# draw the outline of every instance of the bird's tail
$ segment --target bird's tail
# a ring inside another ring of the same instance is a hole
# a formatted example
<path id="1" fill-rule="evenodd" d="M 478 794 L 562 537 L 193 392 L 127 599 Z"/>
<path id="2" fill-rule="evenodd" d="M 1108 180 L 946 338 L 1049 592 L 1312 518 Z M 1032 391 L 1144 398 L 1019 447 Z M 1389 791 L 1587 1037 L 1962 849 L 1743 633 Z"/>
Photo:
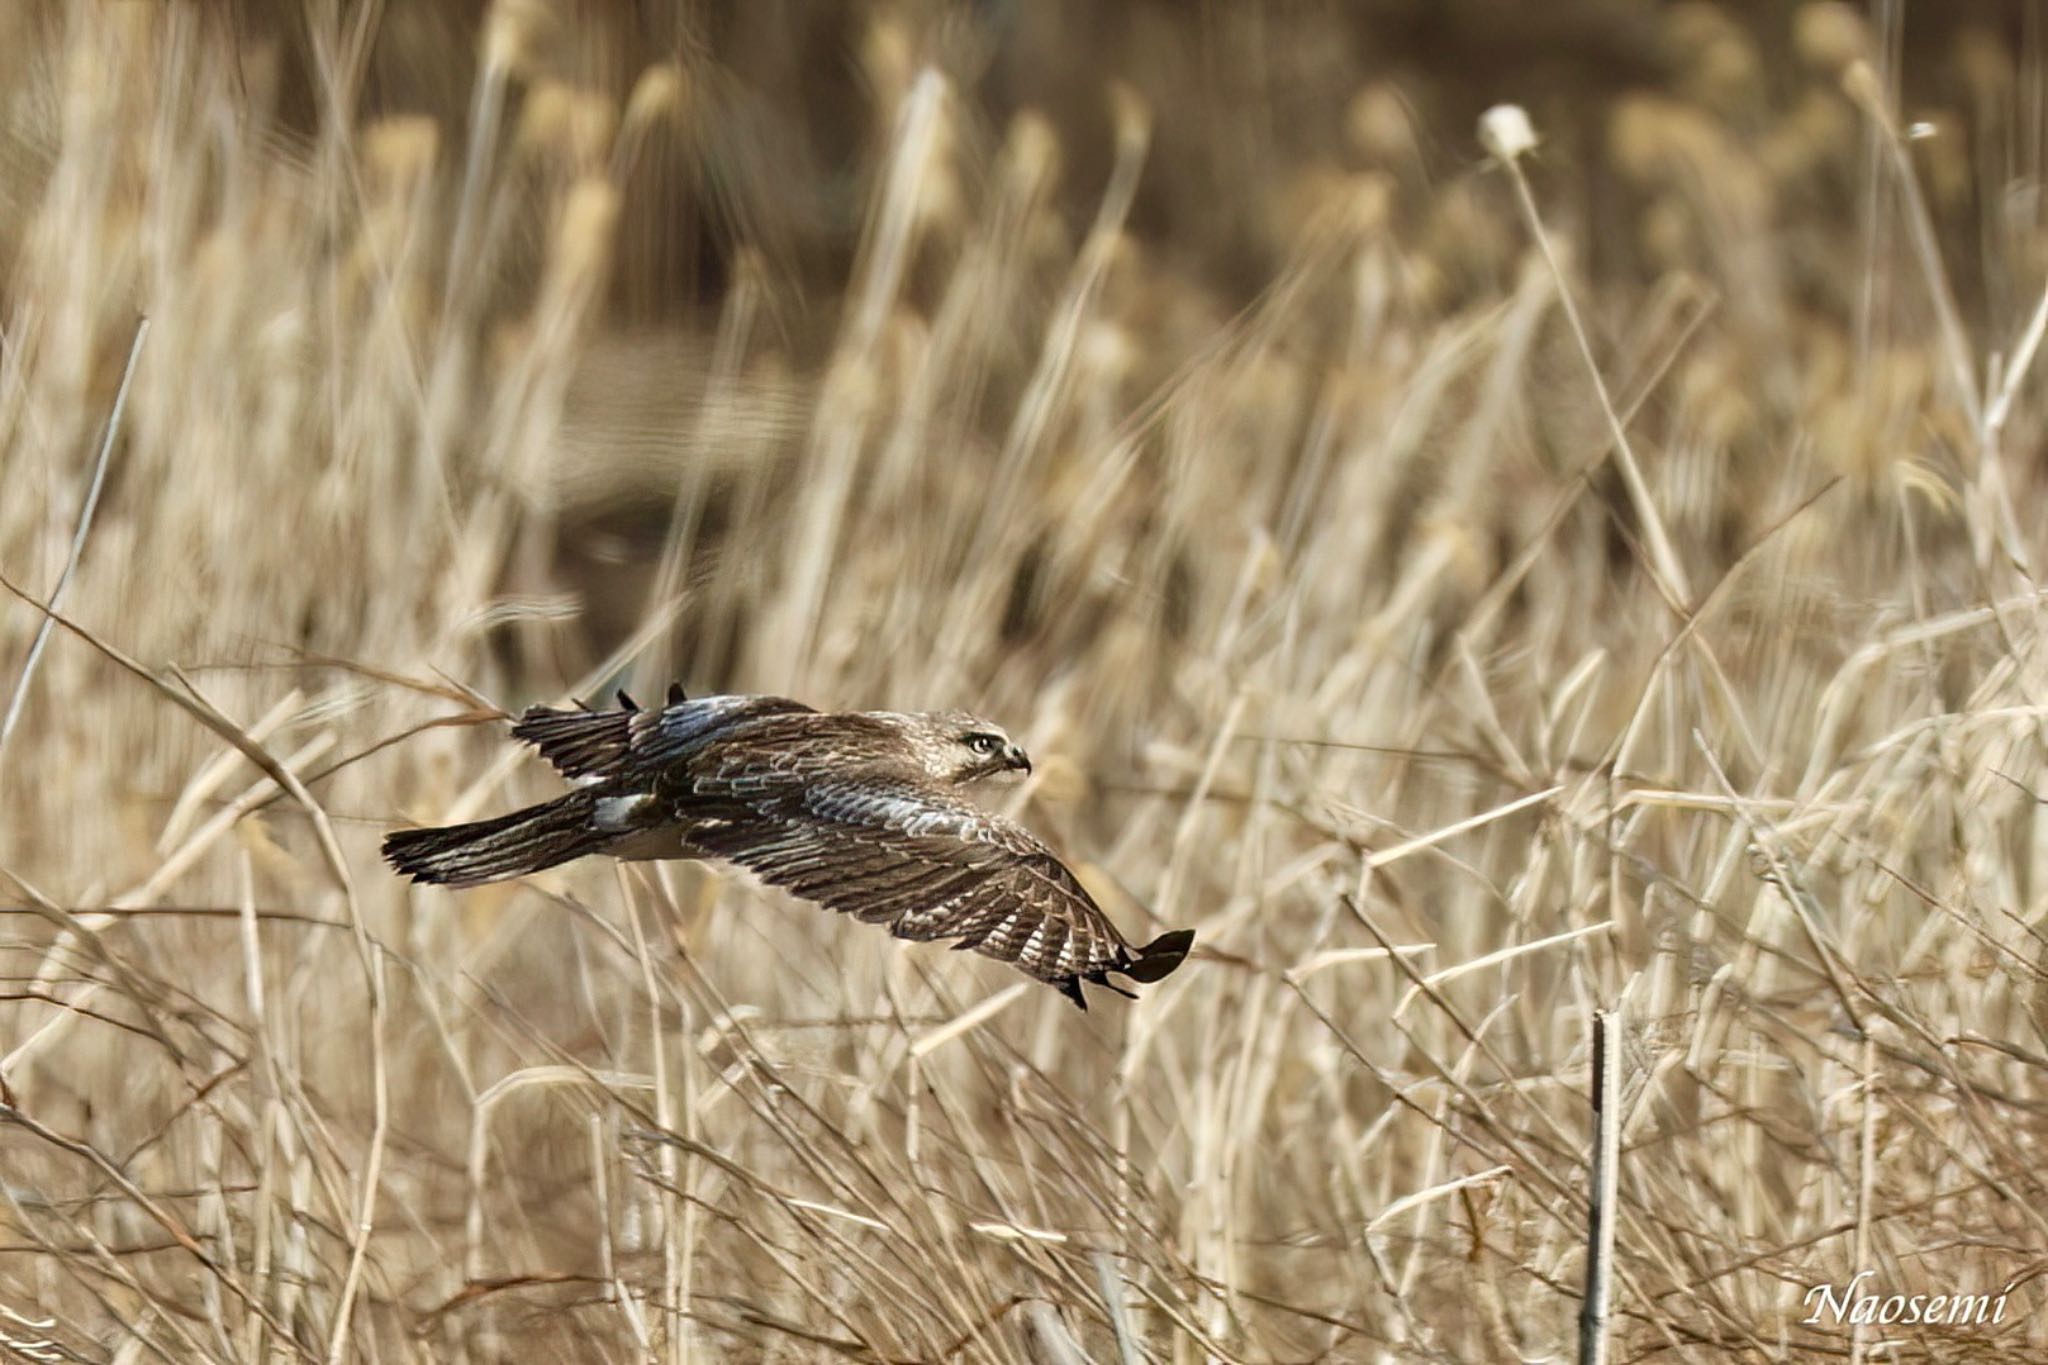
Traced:
<path id="1" fill-rule="evenodd" d="M 420 882 L 461 887 L 523 876 L 602 850 L 619 836 L 619 830 L 599 828 L 593 792 L 579 789 L 551 801 L 499 817 L 446 827 L 396 831 L 387 836 L 381 848 L 385 859 L 400 872 Z"/>

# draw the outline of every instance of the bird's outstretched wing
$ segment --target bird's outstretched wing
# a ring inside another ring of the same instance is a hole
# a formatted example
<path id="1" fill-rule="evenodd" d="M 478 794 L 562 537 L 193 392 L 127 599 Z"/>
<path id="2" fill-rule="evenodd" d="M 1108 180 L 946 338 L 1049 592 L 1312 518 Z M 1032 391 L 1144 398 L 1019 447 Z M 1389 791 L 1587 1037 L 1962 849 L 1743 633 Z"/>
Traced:
<path id="1" fill-rule="evenodd" d="M 886 926 L 898 937 L 916 940 L 954 939 L 954 946 L 997 958 L 1057 987 L 1083 1008 L 1082 981 L 1121 990 L 1107 979 L 1111 971 L 1139 981 L 1158 980 L 1179 965 L 1192 940 L 1192 933 L 1169 934 L 1139 949 L 1127 942 L 1056 855 L 1023 827 L 922 783 L 888 780 L 880 774 L 808 777 L 784 769 L 761 784 L 760 774 L 735 763 L 693 778 L 684 808 L 702 812 L 688 835 L 692 844 L 748 868 L 768 882 L 828 908 Z"/>
<path id="2" fill-rule="evenodd" d="M 1142 982 L 1159 980 L 1179 965 L 1192 943 L 1192 932 L 1178 931 L 1133 948 L 1054 854 L 1027 830 L 935 785 L 906 764 L 896 735 L 859 715 L 822 715 L 797 702 L 773 696 L 711 696 L 646 710 L 629 704 L 609 711 L 530 709 L 514 727 L 514 735 L 530 743 L 567 778 L 596 780 L 655 799 L 693 853 L 722 857 L 801 897 L 915 940 L 950 939 L 1055 985 L 1083 1008 L 1082 981 L 1122 990 L 1107 979 L 1111 972 Z"/>
<path id="3" fill-rule="evenodd" d="M 813 713 L 809 707 L 786 698 L 756 695 L 723 695 L 686 699 L 673 690 L 671 703 L 659 709 L 640 709 L 621 693 L 621 708 L 608 710 L 529 708 L 513 728 L 514 736 L 529 743 L 566 778 L 648 776 L 690 758 L 759 719 L 777 715 Z"/>

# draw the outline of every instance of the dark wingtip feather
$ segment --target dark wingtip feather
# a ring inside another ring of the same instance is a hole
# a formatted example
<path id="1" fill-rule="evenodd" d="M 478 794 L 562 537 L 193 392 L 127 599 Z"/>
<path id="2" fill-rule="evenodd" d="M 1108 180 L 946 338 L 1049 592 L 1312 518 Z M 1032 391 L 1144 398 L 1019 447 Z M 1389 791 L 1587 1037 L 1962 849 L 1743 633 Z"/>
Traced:
<path id="1" fill-rule="evenodd" d="M 1087 1009 L 1082 987 L 1084 982 L 1107 988 L 1129 999 L 1138 999 L 1136 993 L 1110 980 L 1108 974 L 1112 971 L 1141 983 L 1157 982 L 1173 972 L 1185 959 L 1196 937 L 1193 930 L 1175 930 L 1162 935 L 1137 950 L 1124 965 L 1052 979 L 1051 984 L 1083 1010 Z"/>
<path id="2" fill-rule="evenodd" d="M 1163 934 L 1142 947 L 1128 964 L 1118 969 L 1125 976 L 1142 983 L 1155 982 L 1172 973 L 1185 959 L 1193 944 L 1195 935 L 1193 930 L 1183 929 Z"/>

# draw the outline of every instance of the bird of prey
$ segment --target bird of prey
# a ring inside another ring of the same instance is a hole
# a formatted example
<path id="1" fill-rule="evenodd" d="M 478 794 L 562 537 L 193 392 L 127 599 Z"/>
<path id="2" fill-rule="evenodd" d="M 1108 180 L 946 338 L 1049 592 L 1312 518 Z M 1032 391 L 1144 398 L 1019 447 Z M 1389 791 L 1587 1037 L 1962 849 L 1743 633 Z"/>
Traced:
<path id="1" fill-rule="evenodd" d="M 1085 1010 L 1083 981 L 1133 996 L 1108 978 L 1111 972 L 1141 983 L 1157 981 L 1178 967 L 1192 944 L 1193 931 L 1171 931 L 1140 947 L 1128 942 L 1049 848 L 1021 825 L 975 806 L 964 790 L 986 777 L 1030 768 L 1029 758 L 999 727 L 967 713 L 823 713 L 785 698 L 754 695 L 687 697 L 672 687 L 667 706 L 643 710 L 622 692 L 617 710 L 529 708 L 512 730 L 577 786 L 560 798 L 495 818 L 447 827 L 397 831 L 383 841 L 385 859 L 416 881 L 460 887 L 517 877 L 592 854 L 628 859 L 725 859 L 802 898 L 917 940 L 950 939 L 1048 982 Z"/>

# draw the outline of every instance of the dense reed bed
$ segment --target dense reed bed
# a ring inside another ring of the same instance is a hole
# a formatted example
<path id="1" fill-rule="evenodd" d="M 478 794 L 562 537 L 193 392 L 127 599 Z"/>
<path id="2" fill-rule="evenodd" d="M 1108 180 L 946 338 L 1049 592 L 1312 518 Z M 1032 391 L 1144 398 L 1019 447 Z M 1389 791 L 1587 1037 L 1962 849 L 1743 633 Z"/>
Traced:
<path id="1" fill-rule="evenodd" d="M 858 6 L 643 7 L 633 20 L 548 6 L 10 6 L 0 12 L 0 908 L 0 1354 L 33 1360 L 923 1360 L 1321 1361 L 1550 1359 L 1574 1348 L 1584 1264 L 1592 1011 L 1626 1011 L 1613 1332 L 1617 1359 L 2017 1359 L 2046 1350 L 2048 1018 L 2040 384 L 2044 66 L 2039 19 L 1901 23 L 1900 6 L 1558 5 L 1541 20 L 1449 5 L 1432 28 L 1341 8 L 880 3 Z M 526 703 L 666 686 L 779 692 L 831 707 L 968 705 L 1002 720 L 1039 762 L 1005 804 L 1054 842 L 1132 935 L 1194 926 L 1198 955 L 1140 1001 L 1087 1012 L 972 957 L 898 944 L 713 868 L 590 864 L 461 895 L 405 887 L 376 860 L 383 830 L 492 812 L 557 790 L 501 723 Z M 1996 1323 L 1809 1324 L 1813 1290 L 1868 1271 L 1867 1293 L 2009 1295 Z M 1525 103 L 1541 142 L 1505 166 L 1474 133 L 1481 108 Z"/>

